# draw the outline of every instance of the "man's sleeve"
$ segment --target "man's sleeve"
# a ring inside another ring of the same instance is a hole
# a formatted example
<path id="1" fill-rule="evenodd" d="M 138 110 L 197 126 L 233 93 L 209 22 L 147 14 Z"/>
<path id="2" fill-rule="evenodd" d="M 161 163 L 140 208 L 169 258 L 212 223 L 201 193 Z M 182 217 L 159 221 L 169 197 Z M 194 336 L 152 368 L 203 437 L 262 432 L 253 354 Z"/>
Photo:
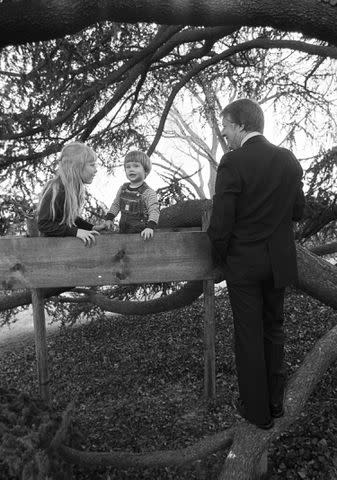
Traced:
<path id="1" fill-rule="evenodd" d="M 238 172 L 234 165 L 225 156 L 219 165 L 215 187 L 215 193 L 213 199 L 212 213 L 209 227 L 207 231 L 213 247 L 213 258 L 216 263 L 221 263 L 225 261 L 227 254 L 228 246 L 235 222 L 236 214 L 236 208 L 237 198 L 242 189 L 242 183 Z"/>
<path id="2" fill-rule="evenodd" d="M 305 205 L 305 198 L 303 190 L 303 184 L 301 181 L 297 191 L 295 200 L 293 208 L 293 213 L 292 217 L 293 221 L 299 221 L 302 219 L 304 211 Z"/>

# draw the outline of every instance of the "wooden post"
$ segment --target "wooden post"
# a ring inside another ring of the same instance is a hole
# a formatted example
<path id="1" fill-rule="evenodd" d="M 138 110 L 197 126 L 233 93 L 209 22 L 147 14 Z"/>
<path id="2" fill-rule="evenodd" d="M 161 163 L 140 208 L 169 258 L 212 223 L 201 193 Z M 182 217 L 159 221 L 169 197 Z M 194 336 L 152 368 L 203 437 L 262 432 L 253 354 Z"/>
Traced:
<path id="1" fill-rule="evenodd" d="M 205 398 L 209 400 L 214 399 L 216 395 L 215 372 L 215 318 L 214 285 L 214 279 L 203 280 L 204 304 L 204 392 Z M 209 210 L 204 212 L 202 219 L 202 229 L 203 231 L 207 230 L 209 223 L 211 211 Z"/>
<path id="2" fill-rule="evenodd" d="M 49 383 L 48 360 L 46 336 L 46 329 L 44 305 L 43 289 L 37 288 L 39 289 L 31 289 L 32 299 L 33 316 L 35 340 L 35 347 L 40 397 L 47 403 L 49 403 Z M 26 221 L 28 234 L 31 237 L 39 236 L 35 219 L 30 218 Z"/>

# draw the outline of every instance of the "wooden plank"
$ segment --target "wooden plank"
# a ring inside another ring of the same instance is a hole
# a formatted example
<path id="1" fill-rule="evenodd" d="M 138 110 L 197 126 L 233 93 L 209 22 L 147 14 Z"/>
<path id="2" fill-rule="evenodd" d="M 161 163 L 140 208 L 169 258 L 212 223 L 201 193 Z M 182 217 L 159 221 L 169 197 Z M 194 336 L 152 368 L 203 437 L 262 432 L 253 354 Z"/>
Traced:
<path id="1" fill-rule="evenodd" d="M 138 235 L 114 234 L 100 236 L 95 246 L 88 248 L 76 238 L 50 238 L 0 237 L 0 288 L 6 289 L 96 285 L 122 284 L 198 280 L 212 278 L 212 265 L 209 239 L 205 232 L 163 232 L 157 231 L 153 239 L 145 241 Z"/>

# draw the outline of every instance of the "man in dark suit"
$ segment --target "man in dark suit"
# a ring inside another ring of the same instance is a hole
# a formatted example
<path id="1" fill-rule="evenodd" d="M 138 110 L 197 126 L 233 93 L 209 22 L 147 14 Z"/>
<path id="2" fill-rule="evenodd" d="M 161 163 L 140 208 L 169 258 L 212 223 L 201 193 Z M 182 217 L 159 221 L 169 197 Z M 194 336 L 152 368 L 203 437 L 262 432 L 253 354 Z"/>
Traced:
<path id="1" fill-rule="evenodd" d="M 231 150 L 223 156 L 218 168 L 212 212 L 208 234 L 212 243 L 215 262 L 223 268 L 234 318 L 235 352 L 240 397 L 237 403 L 237 409 L 244 418 L 261 428 L 268 429 L 274 425 L 273 419 L 283 415 L 283 399 L 285 387 L 283 313 L 285 287 L 297 281 L 296 249 L 294 239 L 292 221 L 301 219 L 304 206 L 304 197 L 302 189 L 302 168 L 290 150 L 273 145 L 263 136 L 264 116 L 261 108 L 254 100 L 242 99 L 231 103 L 223 111 L 223 134 Z"/>

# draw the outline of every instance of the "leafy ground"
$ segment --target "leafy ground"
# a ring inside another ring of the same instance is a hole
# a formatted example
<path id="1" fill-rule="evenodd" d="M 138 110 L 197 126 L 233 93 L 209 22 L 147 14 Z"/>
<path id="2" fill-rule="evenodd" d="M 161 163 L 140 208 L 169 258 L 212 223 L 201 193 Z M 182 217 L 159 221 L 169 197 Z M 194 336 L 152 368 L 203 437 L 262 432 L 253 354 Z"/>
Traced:
<path id="1" fill-rule="evenodd" d="M 76 419 L 81 435 L 80 448 L 101 451 L 117 450 L 144 451 L 183 447 L 206 435 L 223 430 L 238 421 L 231 403 L 237 394 L 232 346 L 232 329 L 231 314 L 226 293 L 216 298 L 217 342 L 217 398 L 211 405 L 203 401 L 203 311 L 201 301 L 181 310 L 152 316 L 107 318 L 103 314 L 99 321 L 64 330 L 48 340 L 50 357 L 51 391 L 54 408 L 61 412 L 72 399 L 76 399 Z M 326 373 L 311 397 L 299 421 L 270 449 L 270 480 L 290 479 L 337 480 L 337 375 L 335 364 Z M 319 337 L 336 323 L 337 313 L 299 292 L 290 292 L 286 299 L 286 327 L 287 337 L 286 358 L 289 374 L 300 364 L 305 354 Z M 106 469 L 87 470 L 75 467 L 73 474 L 75 480 L 113 480 L 170 480 L 216 479 L 227 452 L 218 452 L 204 462 L 196 462 L 187 467 L 138 470 Z M 1 383 L 14 387 L 32 395 L 37 392 L 34 346 L 30 344 L 19 350 L 8 352 L 0 358 Z"/>

